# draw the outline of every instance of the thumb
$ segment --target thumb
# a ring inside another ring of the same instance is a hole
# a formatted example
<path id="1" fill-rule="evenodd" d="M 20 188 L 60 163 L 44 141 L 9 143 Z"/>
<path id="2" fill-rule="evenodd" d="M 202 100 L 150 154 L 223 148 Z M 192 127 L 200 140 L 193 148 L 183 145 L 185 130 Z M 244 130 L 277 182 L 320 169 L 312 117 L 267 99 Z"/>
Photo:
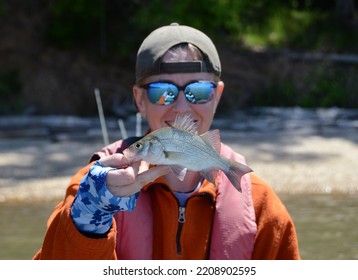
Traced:
<path id="1" fill-rule="evenodd" d="M 170 172 L 170 168 L 167 166 L 155 166 L 137 175 L 137 182 L 142 186 L 144 186 L 151 182 L 155 181 L 158 178 L 165 175 L 169 172 Z"/>
<path id="2" fill-rule="evenodd" d="M 121 167 L 125 167 L 129 165 L 129 163 L 127 159 L 123 154 L 119 153 L 116 153 L 109 156 L 106 156 L 99 159 L 99 160 L 104 166 L 117 168 Z"/>

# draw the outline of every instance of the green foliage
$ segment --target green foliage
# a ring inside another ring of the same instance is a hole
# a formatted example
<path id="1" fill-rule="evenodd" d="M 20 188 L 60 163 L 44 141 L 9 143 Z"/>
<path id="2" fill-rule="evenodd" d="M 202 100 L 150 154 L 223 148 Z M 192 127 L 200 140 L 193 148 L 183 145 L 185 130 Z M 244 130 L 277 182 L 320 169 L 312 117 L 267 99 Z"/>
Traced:
<path id="1" fill-rule="evenodd" d="M 156 28 L 163 25 L 167 25 L 173 22 L 177 22 L 184 25 L 189 25 L 204 31 L 214 37 L 216 33 L 221 37 L 227 33 L 231 33 L 232 13 L 232 5 L 238 1 L 199 0 L 193 1 L 179 1 L 169 0 L 167 1 L 153 0 L 140 7 L 131 20 L 132 25 L 143 34 L 147 34 Z"/>
<path id="2" fill-rule="evenodd" d="M 306 74 L 304 80 L 304 90 L 301 85 L 297 85 L 290 77 L 284 80 L 277 78 L 273 78 L 269 86 L 260 94 L 255 95 L 252 102 L 256 106 L 276 106 L 280 107 L 287 106 L 316 107 L 333 107 L 333 106 L 349 108 L 358 108 L 358 97 L 354 92 L 358 92 L 358 82 L 355 78 L 358 74 L 358 67 L 342 68 L 344 67 L 330 67 L 326 65 L 319 65 Z"/>
<path id="3" fill-rule="evenodd" d="M 53 3 L 50 13 L 50 20 L 48 34 L 50 41 L 57 46 L 70 48 L 84 46 L 88 49 L 91 44 L 99 44 L 101 39 L 107 46 L 110 58 L 116 55 L 122 58 L 133 58 L 137 49 L 143 38 L 155 28 L 175 22 L 195 27 L 203 31 L 213 38 L 216 44 L 227 44 L 249 49 L 257 47 L 264 48 L 285 48 L 303 51 L 336 52 L 358 52 L 358 22 L 349 27 L 340 23 L 335 16 L 335 1 L 313 0 L 194 0 L 135 0 L 60 0 Z M 271 84 L 263 94 L 258 94 L 253 101 L 254 105 L 290 106 L 303 106 L 307 107 L 318 106 L 335 106 L 358 107 L 357 97 L 350 93 L 356 85 L 352 78 L 357 71 L 348 75 L 338 68 L 329 71 L 319 66 L 308 74 L 304 92 L 297 86 L 293 80 L 284 80 L 278 77 L 273 79 Z M 2 5 L 0 1 L 0 15 Z"/>
<path id="4" fill-rule="evenodd" d="M 288 80 L 281 81 L 277 78 L 273 78 L 273 79 L 269 87 L 260 94 L 256 94 L 251 102 L 256 106 L 279 106 L 277 107 L 286 106 L 295 106 L 297 102 L 294 97 L 297 95 L 297 91 L 293 82 L 294 81 Z"/>
<path id="5" fill-rule="evenodd" d="M 257 45 L 265 47 L 281 47 L 290 44 L 297 36 L 301 37 L 302 32 L 306 32 L 313 23 L 320 15 L 305 11 L 298 11 L 278 8 L 267 20 L 265 25 L 253 25 L 244 35 L 244 42 L 251 47 Z"/>
<path id="6" fill-rule="evenodd" d="M 352 39 L 352 31 L 337 25 L 337 21 L 334 17 L 335 4 L 317 0 L 252 0 L 198 0 L 194 1 L 188 0 L 153 0 L 149 1 L 143 0 L 132 1 L 126 0 L 62 0 L 55 2 L 50 13 L 49 39 L 57 45 L 68 47 L 95 39 L 99 40 L 100 32 L 105 33 L 110 45 L 120 49 L 121 53 L 128 54 L 134 45 L 138 45 L 143 37 L 157 27 L 174 22 L 193 26 L 204 31 L 216 40 L 228 40 L 236 44 L 242 44 L 247 47 L 257 46 L 266 47 L 291 47 L 309 49 L 324 49 L 328 44 L 331 49 L 348 47 Z M 353 47 L 358 50 L 357 42 Z M 106 27 L 101 30 L 101 24 Z"/>
<path id="7" fill-rule="evenodd" d="M 100 0 L 62 0 L 60 1 L 56 1 L 50 12 L 51 15 L 49 25 L 48 37 L 50 41 L 62 47 L 71 47 L 80 42 L 88 41 L 95 33 L 99 34 Z"/>
<path id="8" fill-rule="evenodd" d="M 267 15 L 272 13 L 271 11 L 275 10 L 279 1 L 271 1 L 267 0 L 253 1 L 219 0 L 198 0 L 194 1 L 184 0 L 180 1 L 172 0 L 163 1 L 159 0 L 154 0 L 147 2 L 139 8 L 132 20 L 133 24 L 137 29 L 149 32 L 159 26 L 168 24 L 172 22 L 178 22 L 181 24 L 190 25 L 202 30 L 214 37 L 221 39 L 227 37 L 234 42 L 240 42 L 243 35 L 266 24 L 269 19 Z"/>
<path id="9" fill-rule="evenodd" d="M 5 3 L 4 5 L 3 1 L 0 1 L 0 16 L 4 14 L 6 10 Z"/>
<path id="10" fill-rule="evenodd" d="M 347 107 L 358 106 L 357 102 L 352 97 L 354 96 L 349 96 L 349 91 L 347 87 L 349 83 L 348 79 L 351 77 L 347 74 L 345 69 L 333 68 L 320 66 L 313 70 L 310 76 L 316 77 L 315 82 L 310 85 L 308 93 L 302 101 L 300 105 L 307 107 L 330 107 L 334 106 L 343 107 Z M 353 70 L 357 75 L 357 69 Z M 311 78 L 307 77 L 307 81 Z"/>
<path id="11" fill-rule="evenodd" d="M 9 114 L 15 114 L 21 112 L 24 108 L 23 101 L 21 95 L 21 85 L 19 80 L 18 71 L 13 69 L 0 74 L 0 115 Z"/>

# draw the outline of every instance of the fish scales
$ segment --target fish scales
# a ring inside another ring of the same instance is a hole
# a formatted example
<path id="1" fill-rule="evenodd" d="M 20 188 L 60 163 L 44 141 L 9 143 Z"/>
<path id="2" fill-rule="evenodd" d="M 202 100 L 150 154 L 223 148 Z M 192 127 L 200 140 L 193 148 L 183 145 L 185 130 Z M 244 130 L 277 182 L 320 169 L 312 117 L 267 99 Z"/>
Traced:
<path id="1" fill-rule="evenodd" d="M 174 129 L 169 129 L 169 133 L 170 137 L 160 138 L 160 142 L 163 144 L 165 151 L 172 151 L 181 152 L 189 156 L 190 159 L 193 158 L 193 154 L 194 152 L 196 162 L 198 161 L 198 157 L 203 158 L 207 158 L 208 155 L 214 159 L 217 159 L 217 153 L 211 146 L 206 143 L 199 137 L 187 132 Z"/>
<path id="2" fill-rule="evenodd" d="M 209 181 L 215 184 L 215 179 L 218 171 L 222 170 L 235 188 L 241 191 L 240 182 L 243 175 L 253 170 L 247 166 L 224 157 L 220 155 L 220 148 L 221 142 L 218 130 L 209 131 L 201 135 L 198 134 L 196 126 L 191 117 L 187 115 L 182 116 L 178 115 L 173 124 L 154 131 L 145 136 L 127 148 L 123 152 L 129 162 L 133 162 L 143 160 L 155 165 L 168 165 L 180 180 L 184 180 L 187 170 L 199 172 Z"/>
<path id="3" fill-rule="evenodd" d="M 191 171 L 200 171 L 201 169 L 214 168 L 227 168 L 227 165 L 223 163 L 216 150 L 211 146 L 202 140 L 200 136 L 194 135 L 192 133 L 180 130 L 173 128 L 169 128 L 167 134 L 170 137 L 160 137 L 160 142 L 164 145 L 164 150 L 169 151 L 180 152 L 186 156 L 181 159 L 185 162 L 181 162 L 182 165 L 185 166 L 192 163 L 199 163 L 201 164 L 192 165 Z M 211 161 L 207 159 L 209 157 Z"/>

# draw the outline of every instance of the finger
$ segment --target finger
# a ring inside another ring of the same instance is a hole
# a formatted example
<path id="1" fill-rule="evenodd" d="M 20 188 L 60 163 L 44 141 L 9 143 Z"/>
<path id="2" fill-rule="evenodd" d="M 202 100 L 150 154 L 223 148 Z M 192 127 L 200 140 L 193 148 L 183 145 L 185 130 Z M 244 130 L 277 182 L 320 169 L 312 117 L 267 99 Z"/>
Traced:
<path id="1" fill-rule="evenodd" d="M 108 167 L 116 167 L 114 168 L 124 167 L 129 165 L 129 163 L 127 159 L 123 154 L 119 153 L 116 153 L 109 156 L 102 157 L 102 158 L 98 160 L 104 165 Z"/>
<path id="2" fill-rule="evenodd" d="M 109 171 L 106 179 L 107 187 L 114 187 L 126 185 L 135 183 L 136 177 L 139 171 L 139 167 L 140 163 L 137 162 L 125 168 L 112 170 Z"/>
<path id="3" fill-rule="evenodd" d="M 132 195 L 140 191 L 142 188 L 138 182 L 135 182 L 135 183 L 127 185 L 108 188 L 109 191 L 115 196 L 121 197 L 128 196 Z"/>
<path id="4" fill-rule="evenodd" d="M 150 169 L 139 174 L 138 175 L 134 183 L 126 185 L 124 185 L 108 188 L 111 193 L 116 196 L 128 196 L 138 192 L 146 185 L 151 182 L 160 177 L 166 174 L 171 170 L 168 166 L 155 166 L 157 167 L 150 168 Z"/>
<path id="5" fill-rule="evenodd" d="M 138 173 L 142 173 L 148 170 L 149 170 L 150 164 L 144 161 L 140 161 L 139 169 Z"/>
<path id="6" fill-rule="evenodd" d="M 154 167 L 153 167 L 144 172 L 138 174 L 136 180 L 139 184 L 142 187 L 149 183 L 154 181 L 158 178 L 165 175 L 166 174 L 170 171 L 170 168 L 167 166 L 156 166 Z"/>

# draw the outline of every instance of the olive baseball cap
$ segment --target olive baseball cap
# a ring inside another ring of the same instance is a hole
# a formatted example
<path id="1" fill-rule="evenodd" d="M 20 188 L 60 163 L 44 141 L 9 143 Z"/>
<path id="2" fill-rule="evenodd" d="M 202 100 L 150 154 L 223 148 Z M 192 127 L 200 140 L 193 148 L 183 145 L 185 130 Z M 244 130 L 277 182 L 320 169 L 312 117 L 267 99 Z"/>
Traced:
<path id="1" fill-rule="evenodd" d="M 211 72 L 220 77 L 221 71 L 221 65 L 218 53 L 215 46 L 210 38 L 202 32 L 194 28 L 176 23 L 173 23 L 167 26 L 163 26 L 153 31 L 145 38 L 140 47 L 137 54 L 136 67 L 135 75 L 137 84 L 143 79 L 152 75 L 167 73 L 178 73 L 201 72 Z M 172 47 L 182 43 L 190 43 L 199 48 L 203 55 L 205 61 L 181 62 L 171 62 L 163 63 L 161 60 L 162 56 Z"/>

